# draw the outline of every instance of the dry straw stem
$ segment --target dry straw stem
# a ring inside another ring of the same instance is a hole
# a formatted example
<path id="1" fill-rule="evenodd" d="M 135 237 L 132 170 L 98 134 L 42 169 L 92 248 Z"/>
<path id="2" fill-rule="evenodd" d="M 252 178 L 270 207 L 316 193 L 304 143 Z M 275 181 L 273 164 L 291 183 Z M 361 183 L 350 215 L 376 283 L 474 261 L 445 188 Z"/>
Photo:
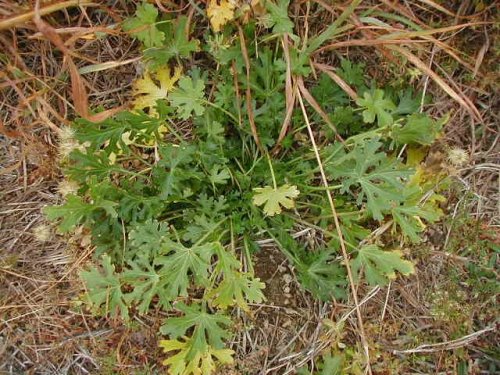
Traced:
<path id="1" fill-rule="evenodd" d="M 324 111 L 314 98 L 307 89 L 304 84 L 302 77 L 297 77 L 297 86 L 301 94 L 311 106 L 322 118 L 327 124 L 334 132 L 337 140 L 343 144 L 345 144 L 344 140 L 339 134 L 336 127 L 332 122 L 329 117 Z"/>
<path id="2" fill-rule="evenodd" d="M 488 22 L 471 22 L 468 23 L 450 26 L 438 28 L 422 30 L 418 31 L 403 31 L 396 29 L 397 31 L 393 33 L 383 35 L 378 38 L 381 40 L 387 40 L 405 38 L 424 37 L 439 33 L 443 33 L 452 31 L 461 30 L 467 27 L 488 24 L 492 24 Z"/>
<path id="3" fill-rule="evenodd" d="M 320 171 L 322 182 L 325 188 L 338 236 L 343 257 L 354 302 L 356 310 L 358 323 L 359 332 L 366 358 L 366 370 L 368 374 L 372 374 L 370 362 L 370 358 L 369 347 L 365 332 L 355 284 L 345 243 L 333 199 L 333 195 L 328 183 L 321 159 L 305 107 L 300 92 L 298 92 L 297 95 L 312 145 Z M 299 89 L 301 85 L 299 80 Z"/>
<path id="4" fill-rule="evenodd" d="M 328 65 L 324 64 L 314 63 L 314 66 L 326 74 L 338 85 L 349 95 L 352 100 L 356 101 L 358 98 L 358 96 L 356 92 L 339 76 L 335 73 L 335 69 Z"/>
<path id="5" fill-rule="evenodd" d="M 285 83 L 286 105 L 286 111 L 282 126 L 275 146 L 272 151 L 273 153 L 277 152 L 279 148 L 281 143 L 285 137 L 287 133 L 291 120 L 296 99 L 296 91 L 295 86 L 296 84 L 293 80 L 292 76 L 292 72 L 291 61 L 289 51 L 289 39 L 286 33 L 281 40 L 283 48 L 284 56 L 286 63 L 286 78 Z"/>
<path id="6" fill-rule="evenodd" d="M 431 29 L 421 22 L 414 16 L 408 13 L 404 8 L 397 6 L 390 6 L 395 10 L 413 22 L 416 22 L 427 29 L 416 31 L 403 31 L 382 26 L 382 30 L 391 31 L 396 31 L 388 34 L 381 35 L 374 30 L 381 30 L 380 26 L 373 28 L 362 23 L 356 15 L 350 14 L 354 24 L 363 34 L 366 38 L 335 42 L 319 48 L 314 51 L 315 54 L 328 50 L 351 46 L 373 46 L 379 49 L 388 59 L 392 59 L 387 50 L 391 50 L 403 56 L 410 62 L 426 74 L 453 99 L 466 109 L 475 121 L 479 122 L 483 121 L 482 116 L 472 101 L 463 93 L 455 90 L 442 78 L 430 68 L 418 57 L 406 48 L 400 46 L 406 44 L 426 43 L 429 42 L 437 45 L 453 58 L 468 69 L 474 72 L 476 69 L 459 57 L 457 52 L 451 47 L 433 37 L 434 34 L 462 30 L 468 27 L 492 23 L 486 22 L 471 22 L 463 24 Z M 429 0 L 422 2 L 451 16 L 451 12 Z M 423 40 L 412 40 L 417 37 Z M 316 1 L 322 5 L 326 5 L 320 1 Z M 384 4 L 389 5 L 386 1 L 382 1 Z"/>
<path id="7" fill-rule="evenodd" d="M 85 85 L 72 58 L 69 50 L 65 45 L 62 39 L 52 26 L 43 21 L 41 17 L 40 0 L 37 0 L 36 3 L 34 13 L 34 22 L 40 32 L 63 53 L 70 73 L 71 81 L 71 88 L 74 107 L 76 112 L 82 117 L 87 118 L 88 116 L 88 97 Z"/>
<path id="8" fill-rule="evenodd" d="M 74 43 L 78 39 L 93 39 L 94 37 L 92 34 L 99 32 L 112 35 L 118 35 L 121 33 L 118 31 L 113 29 L 112 26 L 107 27 L 103 26 L 99 26 L 95 27 L 69 27 L 59 28 L 55 30 L 57 34 L 68 34 L 72 36 L 64 43 L 67 45 Z M 39 32 L 27 37 L 29 40 L 38 39 L 43 39 L 43 34 Z"/>
<path id="9" fill-rule="evenodd" d="M 477 121 L 482 122 L 482 117 L 480 113 L 476 107 L 468 97 L 462 93 L 461 95 L 454 90 L 449 86 L 447 82 L 431 69 L 420 59 L 415 55 L 406 49 L 395 45 L 391 45 L 386 47 L 404 56 L 413 64 L 419 69 L 429 76 L 433 79 L 435 83 L 439 85 L 448 95 L 456 101 L 462 106 L 467 109 L 471 116 Z"/>
<path id="10" fill-rule="evenodd" d="M 472 22 L 469 23 L 440 28 L 428 29 L 416 31 L 401 31 L 396 29 L 396 32 L 382 35 L 376 39 L 360 40 L 353 40 L 344 42 L 343 46 L 356 45 L 360 46 L 381 45 L 385 45 L 384 41 L 389 41 L 387 44 L 404 45 L 428 43 L 431 43 L 437 46 L 463 66 L 473 72 L 474 67 L 462 59 L 459 55 L 461 52 L 444 42 L 432 36 L 433 34 L 464 30 L 468 27 L 491 24 L 488 22 Z M 335 47 L 339 49 L 340 45 L 336 44 L 328 46 L 331 48 Z M 392 28 L 388 28 L 385 30 L 390 31 L 395 30 Z M 421 39 L 414 40 L 414 38 L 419 38 Z"/>
<path id="11" fill-rule="evenodd" d="M 44 36 L 63 53 L 65 64 L 69 70 L 71 81 L 71 94 L 75 111 L 80 116 L 86 119 L 96 122 L 102 121 L 111 116 L 124 109 L 124 107 L 113 108 L 94 115 L 89 114 L 89 106 L 88 95 L 85 81 L 82 77 L 73 59 L 74 54 L 66 45 L 57 30 L 41 19 L 43 8 L 40 8 L 40 0 L 36 0 L 33 20 L 40 33 Z M 64 8 L 54 9 L 59 10 Z"/>
<path id="12" fill-rule="evenodd" d="M 450 11 L 444 7 L 439 4 L 438 4 L 431 0 L 416 0 L 418 1 L 425 4 L 430 6 L 448 15 L 453 16 L 454 16 L 453 12 Z"/>
<path id="13" fill-rule="evenodd" d="M 386 50 L 391 50 L 405 57 L 411 63 L 427 75 L 453 99 L 469 112 L 471 116 L 475 121 L 482 122 L 483 120 L 480 113 L 474 104 L 465 94 L 456 91 L 442 78 L 436 73 L 424 62 L 418 57 L 406 48 L 400 46 L 396 44 L 389 44 L 384 47 L 384 46 L 378 43 L 381 39 L 375 37 L 378 35 L 367 29 L 362 31 L 366 38 L 365 42 L 367 46 L 372 45 L 376 46 L 382 53 L 386 53 Z M 355 23 L 359 28 L 363 25 L 357 17 L 353 15 L 352 17 Z"/>
<path id="14" fill-rule="evenodd" d="M 399 351 L 394 349 L 393 354 L 404 354 L 425 353 L 440 352 L 444 350 L 451 350 L 459 348 L 467 345 L 474 341 L 484 334 L 492 331 L 496 331 L 496 326 L 490 326 L 478 331 L 454 340 L 433 344 L 424 344 L 417 347 L 417 348 Z"/>
<path id="15" fill-rule="evenodd" d="M 238 26 L 238 30 L 241 48 L 245 64 L 246 70 L 246 79 L 247 83 L 246 94 L 246 104 L 251 131 L 255 142 L 260 151 L 264 153 L 258 134 L 257 129 L 255 122 L 252 104 L 251 89 L 250 80 L 251 68 L 247 50 L 246 43 L 244 35 L 243 30 L 239 24 Z"/>
<path id="16" fill-rule="evenodd" d="M 69 0 L 71 1 L 66 1 L 48 5 L 40 8 L 38 12 L 38 16 L 42 16 L 61 10 L 72 7 L 91 6 L 98 6 L 98 4 L 92 2 L 87 0 Z M 12 16 L 0 21 L 0 31 L 21 25 L 32 20 L 37 15 L 37 11 L 34 9 L 19 15 Z"/>

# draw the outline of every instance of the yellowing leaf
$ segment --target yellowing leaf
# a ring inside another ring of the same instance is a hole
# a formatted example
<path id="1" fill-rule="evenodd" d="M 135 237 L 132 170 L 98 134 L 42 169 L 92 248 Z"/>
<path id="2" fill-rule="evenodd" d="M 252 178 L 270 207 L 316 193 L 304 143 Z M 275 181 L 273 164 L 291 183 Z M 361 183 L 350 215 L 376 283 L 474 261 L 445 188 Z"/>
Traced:
<path id="1" fill-rule="evenodd" d="M 235 7 L 234 3 L 230 0 L 210 0 L 207 7 L 207 14 L 209 18 L 211 24 L 214 31 L 219 32 L 224 25 L 229 21 L 233 19 Z"/>
<path id="2" fill-rule="evenodd" d="M 426 149 L 420 146 L 413 146 L 409 145 L 407 148 L 407 160 L 406 164 L 411 167 L 418 167 L 423 160 L 425 159 L 426 153 Z"/>
<path id="3" fill-rule="evenodd" d="M 151 114 L 156 114 L 155 108 L 157 100 L 165 99 L 173 89 L 175 84 L 182 77 L 182 67 L 176 67 L 172 75 L 170 75 L 170 69 L 168 66 L 160 68 L 153 73 L 146 71 L 142 79 L 139 79 L 134 82 L 133 89 L 133 94 L 135 97 L 133 105 L 134 105 L 134 109 L 142 109 L 149 108 Z M 158 84 L 153 81 L 153 76 L 158 82 Z"/>
<path id="4" fill-rule="evenodd" d="M 229 349 L 216 349 L 210 346 L 206 346 L 206 349 L 202 351 L 193 350 L 192 338 L 184 337 L 184 341 L 176 340 L 161 340 L 159 346 L 163 348 L 164 352 L 178 351 L 176 355 L 169 354 L 170 356 L 162 363 L 166 366 L 169 366 L 169 374 L 174 375 L 213 375 L 216 368 L 216 360 L 221 364 L 229 364 L 233 362 L 232 354 L 235 353 Z"/>
<path id="5" fill-rule="evenodd" d="M 254 190 L 255 194 L 253 198 L 253 203 L 257 206 L 265 205 L 263 209 L 266 215 L 273 216 L 282 212 L 281 206 L 288 209 L 294 207 L 294 200 L 300 193 L 296 186 L 291 186 L 287 184 L 275 189 L 269 186 L 262 188 L 255 188 Z"/>
<path id="6" fill-rule="evenodd" d="M 116 153 L 115 152 L 111 152 L 108 157 L 111 163 L 111 164 L 115 164 L 118 155 L 122 155 L 123 153 L 122 147 L 120 143 L 117 143 L 116 145 L 118 149 Z M 130 131 L 122 134 L 121 138 L 123 142 L 125 145 L 129 145 L 133 144 L 134 140 L 130 139 L 131 133 Z M 109 142 L 107 142 L 106 147 L 108 143 L 109 145 Z"/>
<path id="7" fill-rule="evenodd" d="M 228 276 L 224 275 L 223 279 L 219 285 L 209 293 L 210 298 L 215 306 L 225 309 L 231 306 L 237 306 L 246 311 L 250 310 L 246 301 L 261 303 L 265 298 L 261 290 L 265 288 L 265 284 L 261 282 L 259 278 L 253 278 L 247 273 L 234 272 Z"/>

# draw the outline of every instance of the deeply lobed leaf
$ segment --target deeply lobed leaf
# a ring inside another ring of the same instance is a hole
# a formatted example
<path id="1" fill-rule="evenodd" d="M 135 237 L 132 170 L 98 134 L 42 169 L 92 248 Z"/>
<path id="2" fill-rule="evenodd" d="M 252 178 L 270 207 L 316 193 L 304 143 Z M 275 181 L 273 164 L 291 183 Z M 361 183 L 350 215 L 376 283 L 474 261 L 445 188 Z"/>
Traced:
<path id="1" fill-rule="evenodd" d="M 253 199 L 253 203 L 257 206 L 264 205 L 264 213 L 269 216 L 273 216 L 281 213 L 283 207 L 289 209 L 294 207 L 294 198 L 298 197 L 299 193 L 300 193 L 296 186 L 291 186 L 286 184 L 278 188 L 267 186 L 263 188 L 255 188 L 253 189 L 255 193 Z"/>
<path id="2" fill-rule="evenodd" d="M 359 276 L 362 270 L 364 272 L 367 282 L 372 285 L 385 285 L 390 281 L 396 278 L 396 272 L 400 272 L 404 275 L 408 275 L 414 273 L 414 265 L 409 261 L 402 259 L 403 254 L 400 250 L 387 251 L 381 250 L 377 245 L 368 245 L 359 249 L 356 256 L 351 261 L 351 266 L 353 273 L 356 277 L 356 280 L 359 280 Z"/>
<path id="3" fill-rule="evenodd" d="M 123 24 L 124 31 L 129 31 L 133 36 L 141 41 L 146 48 L 161 46 L 165 38 L 165 34 L 161 31 L 160 31 L 156 25 L 156 20 L 158 16 L 158 11 L 155 6 L 144 1 L 138 6 L 134 17 L 127 19 Z"/>

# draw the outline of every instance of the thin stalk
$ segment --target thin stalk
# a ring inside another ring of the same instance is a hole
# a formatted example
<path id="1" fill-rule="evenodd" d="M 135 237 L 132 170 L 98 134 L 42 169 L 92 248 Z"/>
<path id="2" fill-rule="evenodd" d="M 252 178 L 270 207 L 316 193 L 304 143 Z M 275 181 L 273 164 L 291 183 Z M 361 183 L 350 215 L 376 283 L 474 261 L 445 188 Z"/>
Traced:
<path id="1" fill-rule="evenodd" d="M 301 185 L 307 187 L 308 190 L 316 191 L 335 190 L 336 190 L 342 187 L 343 185 L 341 184 L 339 185 L 333 185 L 325 187 L 326 186 L 315 186 Z"/>
<path id="2" fill-rule="evenodd" d="M 224 114 L 228 115 L 237 125 L 239 123 L 238 119 L 231 113 L 223 108 L 209 101 L 201 99 L 200 102 L 205 103 L 203 104 L 209 105 L 215 108 L 221 110 Z"/>
<path id="3" fill-rule="evenodd" d="M 196 242 L 192 247 L 195 247 L 201 245 L 221 224 L 227 220 L 227 218 L 225 218 L 220 221 L 209 231 Z"/>
<path id="4" fill-rule="evenodd" d="M 254 273 L 253 262 L 252 262 L 248 240 L 247 236 L 244 236 L 243 241 L 243 247 L 245 251 L 245 256 L 247 260 L 246 265 L 247 263 L 248 271 L 253 277 Z"/>
<path id="5" fill-rule="evenodd" d="M 277 190 L 277 184 L 273 168 L 272 163 L 270 157 L 268 153 L 266 153 L 266 155 L 267 159 L 271 174 L 273 183 L 274 190 Z"/>
<path id="6" fill-rule="evenodd" d="M 298 98 L 304 119 L 306 123 L 309 135 L 320 171 L 323 183 L 327 191 L 327 196 L 330 206 L 340 244 L 343 257 L 353 298 L 355 305 L 362 344 L 364 348 L 366 359 L 366 369 L 368 374 L 372 374 L 370 362 L 370 356 L 368 342 L 366 338 L 361 310 L 360 310 L 356 287 L 350 264 L 350 259 L 346 247 L 346 243 L 344 239 L 339 220 L 334 203 L 332 192 L 328 189 L 329 185 L 326 176 L 321 158 L 316 143 L 306 110 L 303 102 L 301 93 L 298 89 L 297 92 Z M 354 0 L 353 4 L 357 2 Z"/>

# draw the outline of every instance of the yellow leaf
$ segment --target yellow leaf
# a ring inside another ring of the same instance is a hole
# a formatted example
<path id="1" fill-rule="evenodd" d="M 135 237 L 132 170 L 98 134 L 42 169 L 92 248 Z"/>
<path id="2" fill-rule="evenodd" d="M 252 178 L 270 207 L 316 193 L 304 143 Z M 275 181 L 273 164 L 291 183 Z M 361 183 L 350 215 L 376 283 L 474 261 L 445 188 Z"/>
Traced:
<path id="1" fill-rule="evenodd" d="M 420 146 L 416 147 L 417 146 L 408 146 L 407 149 L 407 165 L 412 167 L 416 167 L 420 165 L 423 161 L 424 160 L 428 150 Z"/>
<path id="2" fill-rule="evenodd" d="M 208 345 L 202 350 L 195 349 L 193 346 L 193 339 L 189 337 L 183 337 L 183 341 L 177 340 L 161 340 L 159 344 L 165 353 L 169 353 L 169 357 L 162 364 L 169 367 L 169 374 L 174 375 L 214 375 L 216 368 L 216 361 L 222 365 L 232 363 L 234 351 L 227 349 L 216 349 Z M 175 354 L 172 354 L 173 351 L 179 351 Z"/>
<path id="3" fill-rule="evenodd" d="M 234 13 L 235 7 L 234 3 L 230 0 L 210 0 L 207 7 L 207 14 L 210 20 L 210 22 L 214 31 L 219 32 L 221 29 L 226 23 L 234 18 Z"/>
<path id="4" fill-rule="evenodd" d="M 257 206 L 264 205 L 263 212 L 269 216 L 273 216 L 282 212 L 281 206 L 288 209 L 294 207 L 294 200 L 300 193 L 296 186 L 291 186 L 286 184 L 278 188 L 273 188 L 269 186 L 262 188 L 254 188 L 253 203 Z"/>
<path id="5" fill-rule="evenodd" d="M 149 108 L 149 114 L 156 114 L 155 108 L 157 100 L 165 99 L 174 88 L 175 83 L 182 77 L 182 67 L 176 67 L 172 75 L 170 75 L 170 69 L 168 66 L 160 68 L 153 73 L 146 71 L 144 74 L 143 78 L 136 80 L 133 86 L 133 94 L 135 98 L 133 103 L 134 109 L 142 109 Z M 158 84 L 153 81 L 154 77 L 158 83 Z"/>

